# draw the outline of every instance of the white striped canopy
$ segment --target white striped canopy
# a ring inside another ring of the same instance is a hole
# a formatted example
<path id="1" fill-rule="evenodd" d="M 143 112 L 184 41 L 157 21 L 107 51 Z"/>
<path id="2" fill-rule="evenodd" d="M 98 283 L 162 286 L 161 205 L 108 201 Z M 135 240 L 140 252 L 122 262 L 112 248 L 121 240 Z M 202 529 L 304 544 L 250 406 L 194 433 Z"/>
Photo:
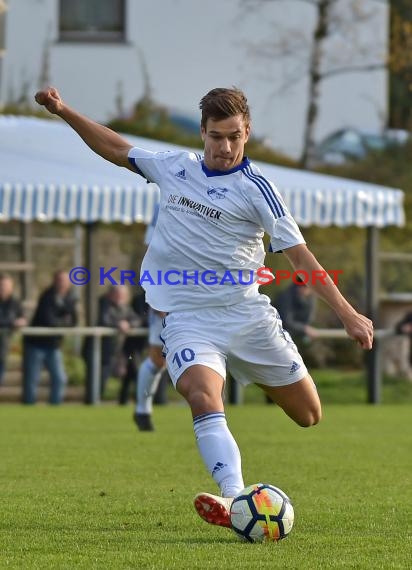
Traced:
<path id="1" fill-rule="evenodd" d="M 106 161 L 91 151 L 74 131 L 61 121 L 44 120 L 28 117 L 12 117 L 2 116 L 0 120 L 0 221 L 18 220 L 23 222 L 40 221 L 79 222 L 90 223 L 98 221 L 109 223 L 118 222 L 129 224 L 136 222 L 150 223 L 155 205 L 159 199 L 159 190 L 156 184 L 149 184 L 140 176 L 124 168 L 120 168 Z"/>
<path id="2" fill-rule="evenodd" d="M 314 225 L 326 227 L 334 225 L 340 227 L 351 226 L 366 227 L 370 226 L 383 227 L 393 225 L 402 227 L 405 223 L 405 218 L 403 206 L 404 192 L 398 189 L 347 179 L 300 170 L 280 167 L 258 163 L 263 174 L 273 181 L 279 189 L 298 225 L 306 227 Z"/>
<path id="3" fill-rule="evenodd" d="M 93 153 L 65 122 L 25 117 L 0 116 L 0 220 L 80 222 L 90 223 L 94 221 L 131 223 L 136 222 L 149 222 L 158 199 L 158 187 L 154 184 L 147 184 L 144 179 L 128 170 L 114 166 Z M 283 196 L 298 225 L 379 227 L 404 225 L 403 192 L 397 189 L 294 169 L 258 163 L 263 175 L 273 181 Z M 151 150 L 162 150 L 178 148 L 172 145 L 129 135 L 124 135 L 132 144 Z"/>

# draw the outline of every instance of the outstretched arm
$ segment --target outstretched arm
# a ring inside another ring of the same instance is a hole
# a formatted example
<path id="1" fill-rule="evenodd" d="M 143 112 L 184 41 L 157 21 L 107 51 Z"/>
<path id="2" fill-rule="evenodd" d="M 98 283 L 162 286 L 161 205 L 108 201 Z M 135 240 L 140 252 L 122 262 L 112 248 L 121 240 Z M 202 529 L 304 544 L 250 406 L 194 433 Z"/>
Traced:
<path id="1" fill-rule="evenodd" d="M 289 260 L 295 270 L 301 270 L 306 272 L 310 277 L 308 285 L 313 290 L 334 310 L 344 326 L 349 336 L 358 342 L 361 347 L 368 350 L 372 348 L 373 338 L 373 325 L 372 321 L 363 315 L 358 313 L 343 296 L 330 277 L 319 263 L 315 257 L 305 245 L 298 245 L 284 250 L 285 255 Z M 324 279 L 320 280 L 311 279 L 319 271 L 324 271 Z"/>
<path id="2" fill-rule="evenodd" d="M 35 98 L 36 102 L 46 108 L 50 113 L 58 115 L 72 127 L 92 150 L 107 160 L 119 166 L 128 168 L 134 172 L 137 172 L 130 164 L 128 160 L 128 153 L 132 145 L 118 134 L 112 130 L 91 120 L 77 112 L 65 104 L 61 98 L 59 93 L 53 86 L 36 93 Z"/>

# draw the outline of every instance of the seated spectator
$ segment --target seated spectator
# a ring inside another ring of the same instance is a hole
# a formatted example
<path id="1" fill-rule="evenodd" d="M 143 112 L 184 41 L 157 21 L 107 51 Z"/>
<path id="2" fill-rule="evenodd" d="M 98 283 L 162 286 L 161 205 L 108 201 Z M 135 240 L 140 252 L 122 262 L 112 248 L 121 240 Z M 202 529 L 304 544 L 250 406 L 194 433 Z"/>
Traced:
<path id="1" fill-rule="evenodd" d="M 6 360 L 9 348 L 9 340 L 11 335 L 14 330 L 27 324 L 26 319 L 24 318 L 22 306 L 19 300 L 13 295 L 14 283 L 10 275 L 4 273 L 0 273 L 0 385 L 2 385 L 6 366 Z"/>
<path id="2" fill-rule="evenodd" d="M 24 386 L 23 399 L 24 404 L 35 404 L 37 397 L 37 389 L 43 364 L 49 373 L 51 384 L 49 404 L 60 404 L 63 400 L 65 386 L 67 382 L 67 377 L 63 361 L 63 355 L 60 348 L 62 340 L 62 335 L 44 336 L 34 335 L 25 337 L 24 342 L 23 375 Z M 78 320 L 77 309 L 77 299 L 68 275 L 65 271 L 57 271 L 54 275 L 53 284 L 42 293 L 30 325 L 34 327 L 71 327 L 76 326 Z"/>

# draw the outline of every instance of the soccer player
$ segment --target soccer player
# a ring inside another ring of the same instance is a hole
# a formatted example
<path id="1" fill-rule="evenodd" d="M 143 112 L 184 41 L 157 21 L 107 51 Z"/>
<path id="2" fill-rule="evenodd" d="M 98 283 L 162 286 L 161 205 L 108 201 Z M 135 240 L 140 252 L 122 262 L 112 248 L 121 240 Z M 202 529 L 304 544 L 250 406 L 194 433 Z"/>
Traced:
<path id="1" fill-rule="evenodd" d="M 165 313 L 158 311 L 149 307 L 148 313 L 149 339 L 148 355 L 140 365 L 137 377 L 137 396 L 136 409 L 133 417 L 137 426 L 140 431 L 154 431 L 154 426 L 152 421 L 153 397 L 159 385 L 165 366 L 165 360 L 163 356 L 161 336 L 162 328 L 162 321 Z M 145 236 L 145 245 L 149 245 L 155 228 L 159 212 L 159 207 L 157 204 L 151 222 L 147 228 Z"/>
<path id="2" fill-rule="evenodd" d="M 298 425 L 305 427 L 317 424 L 321 418 L 321 406 L 315 385 L 293 342 L 283 333 L 282 324 L 268 297 L 259 293 L 259 271 L 264 261 L 263 234 L 269 233 L 273 252 L 283 251 L 295 270 L 305 271 L 309 275 L 323 269 L 307 246 L 299 229 L 276 188 L 243 153 L 250 131 L 250 112 L 245 95 L 237 89 L 215 88 L 201 98 L 201 134 L 204 144 L 204 155 L 186 151 L 153 152 L 133 147 L 121 136 L 81 115 L 64 103 L 56 89 L 49 88 L 36 94 L 36 101 L 64 119 L 83 139 L 90 148 L 109 161 L 137 172 L 160 186 L 161 200 L 157 225 L 142 265 L 141 282 L 146 291 L 147 301 L 155 310 L 166 312 L 162 334 L 168 369 L 174 386 L 190 405 L 198 448 L 209 472 L 220 489 L 220 496 L 202 492 L 195 497 L 195 507 L 200 516 L 209 523 L 230 527 L 230 502 L 244 487 L 239 449 L 227 425 L 222 397 L 226 363 L 237 381 L 243 384 L 256 383 Z M 357 312 L 346 300 L 328 276 L 324 282 L 314 280 L 313 289 L 336 312 L 348 334 L 365 349 L 371 349 L 373 340 L 373 322 Z"/>

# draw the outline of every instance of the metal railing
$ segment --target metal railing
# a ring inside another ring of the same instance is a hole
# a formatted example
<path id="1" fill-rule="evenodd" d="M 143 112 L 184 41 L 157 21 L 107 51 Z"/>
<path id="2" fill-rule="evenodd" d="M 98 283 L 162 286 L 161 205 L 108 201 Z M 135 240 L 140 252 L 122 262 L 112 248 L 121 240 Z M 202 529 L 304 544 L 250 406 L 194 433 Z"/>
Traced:
<path id="1" fill-rule="evenodd" d="M 82 336 L 91 338 L 91 356 L 86 363 L 87 369 L 85 403 L 90 404 L 98 404 L 100 400 L 101 366 L 102 348 L 102 338 L 106 336 L 112 336 L 119 333 L 118 329 L 105 327 L 25 327 L 19 330 L 23 336 Z M 381 380 L 381 372 L 379 364 L 381 344 L 381 340 L 389 338 L 396 334 L 393 329 L 379 329 L 374 331 L 375 341 L 367 363 L 367 378 L 368 400 L 371 404 L 380 402 Z M 346 339 L 351 340 L 344 329 L 316 329 L 318 339 Z M 241 387 L 235 382 L 231 390 L 230 399 L 231 403 L 238 403 L 242 400 L 241 393 Z M 126 336 L 148 336 L 148 329 L 144 327 L 131 329 Z"/>

